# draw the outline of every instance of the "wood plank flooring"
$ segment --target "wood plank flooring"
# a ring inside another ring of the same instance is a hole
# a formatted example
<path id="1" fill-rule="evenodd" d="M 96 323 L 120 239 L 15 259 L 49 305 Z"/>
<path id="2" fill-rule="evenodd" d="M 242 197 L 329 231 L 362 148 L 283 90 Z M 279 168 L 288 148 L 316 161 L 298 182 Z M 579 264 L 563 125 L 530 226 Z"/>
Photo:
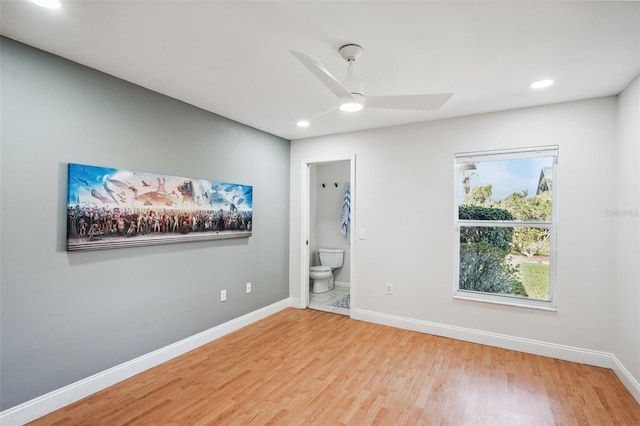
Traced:
<path id="1" fill-rule="evenodd" d="M 308 424 L 329 425 L 412 425 L 640 425 L 640 407 L 611 370 L 464 342 L 353 320 L 341 315 L 311 310 L 287 309 L 48 415 L 32 423 L 38 425 L 292 425 Z"/>

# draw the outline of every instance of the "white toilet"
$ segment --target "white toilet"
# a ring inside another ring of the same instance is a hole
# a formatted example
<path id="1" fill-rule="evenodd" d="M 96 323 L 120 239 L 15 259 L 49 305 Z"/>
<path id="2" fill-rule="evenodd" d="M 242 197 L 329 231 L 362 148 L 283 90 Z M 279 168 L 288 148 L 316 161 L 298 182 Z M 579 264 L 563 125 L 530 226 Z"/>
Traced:
<path id="1" fill-rule="evenodd" d="M 332 290 L 334 287 L 334 282 L 333 269 L 342 267 L 344 259 L 344 249 L 339 249 L 322 248 L 318 250 L 320 265 L 310 267 L 309 277 L 313 282 L 312 293 L 323 293 Z"/>

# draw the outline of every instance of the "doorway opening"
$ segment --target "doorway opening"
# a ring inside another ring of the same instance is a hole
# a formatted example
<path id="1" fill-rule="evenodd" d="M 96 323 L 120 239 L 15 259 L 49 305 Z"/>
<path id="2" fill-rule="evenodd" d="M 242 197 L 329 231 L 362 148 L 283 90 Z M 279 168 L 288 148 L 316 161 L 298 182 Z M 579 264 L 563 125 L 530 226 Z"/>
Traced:
<path id="1" fill-rule="evenodd" d="M 355 156 L 342 156 L 303 162 L 303 200 L 302 219 L 301 298 L 306 308 L 316 309 L 350 316 L 354 305 L 355 276 L 354 271 L 354 251 L 352 232 L 354 228 L 355 208 Z M 329 275 L 325 266 L 321 275 L 314 271 L 323 264 L 320 259 L 321 252 L 326 263 L 334 267 Z M 310 279 L 310 270 L 312 266 L 316 267 L 311 275 L 322 277 L 317 280 Z M 327 262 L 330 257 L 332 261 Z"/>

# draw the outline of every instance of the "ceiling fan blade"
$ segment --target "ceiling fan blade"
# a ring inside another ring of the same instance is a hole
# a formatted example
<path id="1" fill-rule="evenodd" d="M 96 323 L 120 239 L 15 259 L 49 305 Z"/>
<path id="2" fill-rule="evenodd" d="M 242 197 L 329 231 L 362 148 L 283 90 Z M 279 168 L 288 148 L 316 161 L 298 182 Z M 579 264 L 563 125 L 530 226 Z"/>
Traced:
<path id="1" fill-rule="evenodd" d="M 366 107 L 393 109 L 416 110 L 436 110 L 446 103 L 452 96 L 452 94 L 424 94 L 420 95 L 381 96 L 368 96 L 366 99 Z"/>
<path id="2" fill-rule="evenodd" d="M 353 98 L 349 90 L 330 74 L 330 72 L 320 63 L 311 57 L 298 51 L 290 50 L 291 54 L 297 59 L 309 70 L 326 86 L 339 98 Z"/>
<path id="3" fill-rule="evenodd" d="M 311 117 L 310 121 L 314 120 L 321 117 L 338 109 L 338 106 L 335 106 L 319 113 L 312 117 Z"/>

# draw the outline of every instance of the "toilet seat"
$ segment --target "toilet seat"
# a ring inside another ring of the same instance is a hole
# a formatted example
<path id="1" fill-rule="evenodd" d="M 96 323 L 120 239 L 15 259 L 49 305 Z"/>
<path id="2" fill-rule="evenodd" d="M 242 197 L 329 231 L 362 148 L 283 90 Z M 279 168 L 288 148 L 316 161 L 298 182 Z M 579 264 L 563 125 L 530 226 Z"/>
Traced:
<path id="1" fill-rule="evenodd" d="M 311 266 L 310 268 L 310 272 L 328 272 L 332 270 L 332 268 L 328 266 L 325 266 L 319 265 L 317 266 Z"/>

